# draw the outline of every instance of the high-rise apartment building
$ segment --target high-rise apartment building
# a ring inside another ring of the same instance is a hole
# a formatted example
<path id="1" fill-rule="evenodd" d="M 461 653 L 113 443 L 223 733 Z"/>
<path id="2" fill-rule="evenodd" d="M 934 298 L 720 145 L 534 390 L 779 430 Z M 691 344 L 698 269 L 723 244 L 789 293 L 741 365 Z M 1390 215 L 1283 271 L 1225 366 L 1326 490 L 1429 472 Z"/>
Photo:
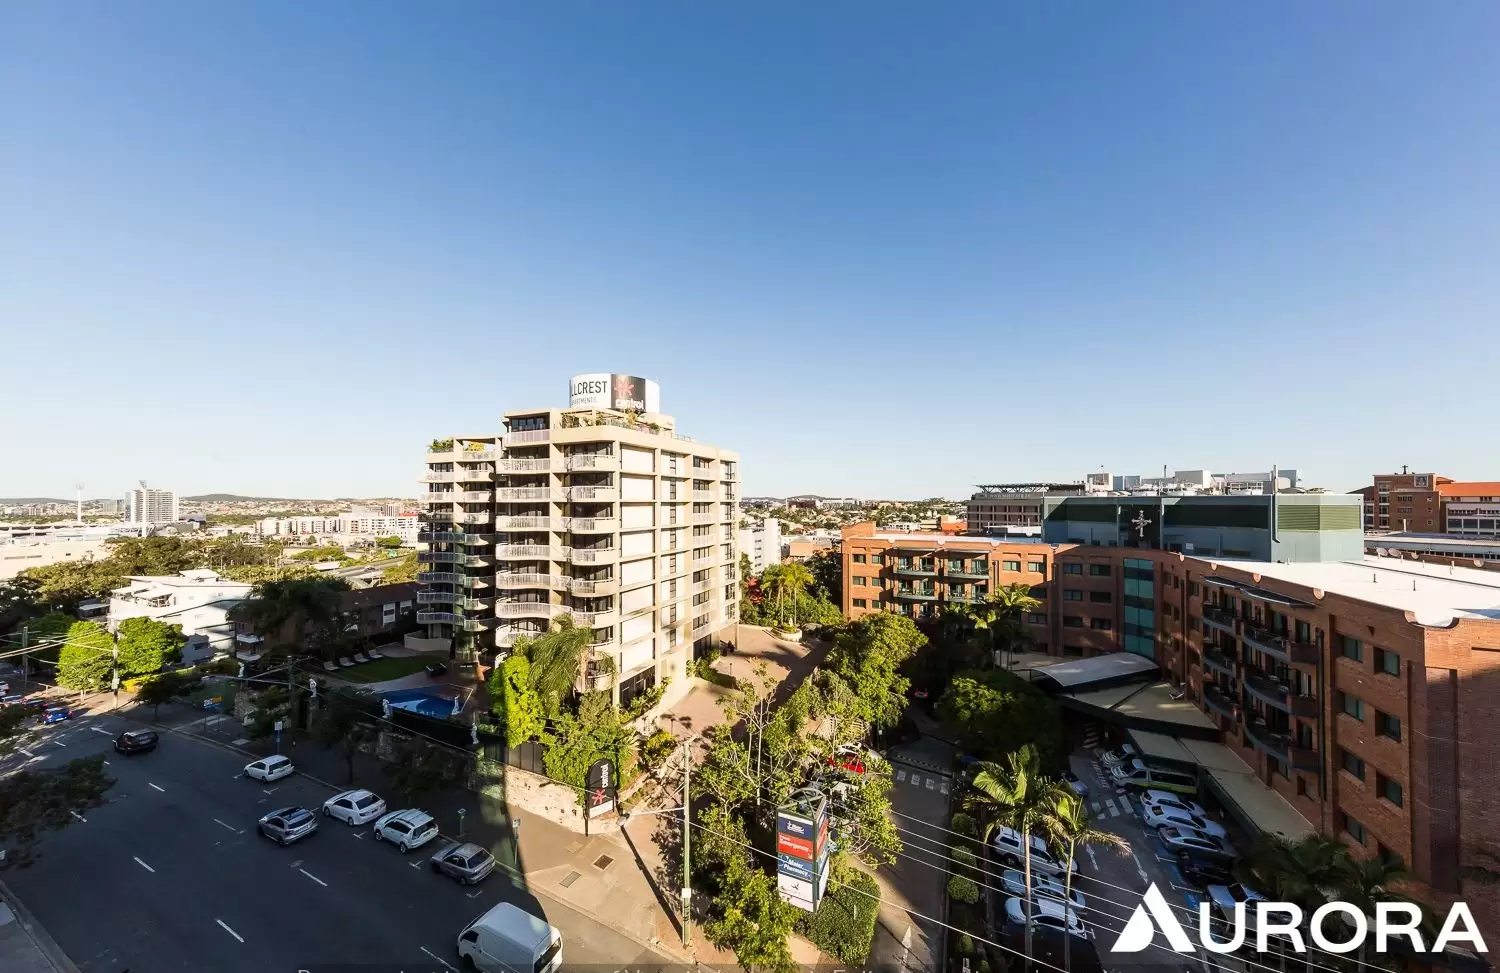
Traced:
<path id="1" fill-rule="evenodd" d="M 758 575 L 768 567 L 779 564 L 782 558 L 782 537 L 780 520 L 773 518 L 765 518 L 757 521 L 751 520 L 749 524 L 739 530 L 738 542 L 741 552 L 749 557 L 752 572 Z"/>
<path id="2" fill-rule="evenodd" d="M 461 656 L 482 657 L 510 648 L 520 636 L 541 634 L 564 616 L 594 632 L 584 688 L 612 688 L 621 702 L 670 678 L 683 686 L 693 646 L 709 642 L 737 618 L 737 505 L 740 486 L 738 455 L 677 434 L 673 417 L 659 413 L 657 385 L 632 376 L 600 374 L 574 377 L 568 407 L 505 412 L 502 433 L 436 441 L 427 456 L 424 538 L 432 548 L 418 556 L 430 569 L 420 576 L 419 616 L 430 637 L 451 638 Z"/>
<path id="3" fill-rule="evenodd" d="M 150 488 L 142 481 L 139 487 L 128 491 L 124 498 L 123 506 L 126 522 L 146 524 L 171 523 L 178 520 L 178 498 L 174 491 Z"/>

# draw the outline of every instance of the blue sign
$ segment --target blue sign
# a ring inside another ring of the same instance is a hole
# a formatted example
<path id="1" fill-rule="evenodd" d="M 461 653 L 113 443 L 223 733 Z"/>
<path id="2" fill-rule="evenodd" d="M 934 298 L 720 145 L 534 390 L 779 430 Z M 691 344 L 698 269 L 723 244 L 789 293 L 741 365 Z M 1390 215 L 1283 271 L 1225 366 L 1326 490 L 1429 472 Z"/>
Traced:
<path id="1" fill-rule="evenodd" d="M 794 835 L 811 841 L 814 833 L 811 822 L 783 815 L 778 815 L 777 827 L 780 832 Z"/>
<path id="2" fill-rule="evenodd" d="M 778 873 L 795 877 L 805 881 L 814 881 L 814 872 L 808 863 L 784 854 L 780 854 L 779 859 Z"/>

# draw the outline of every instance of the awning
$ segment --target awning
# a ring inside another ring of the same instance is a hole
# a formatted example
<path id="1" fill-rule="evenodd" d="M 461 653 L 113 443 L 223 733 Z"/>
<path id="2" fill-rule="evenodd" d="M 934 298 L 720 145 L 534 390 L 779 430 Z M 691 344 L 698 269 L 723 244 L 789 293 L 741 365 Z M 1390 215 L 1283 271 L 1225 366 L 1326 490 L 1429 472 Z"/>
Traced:
<path id="1" fill-rule="evenodd" d="M 1066 689 L 1079 687 L 1137 674 L 1154 673 L 1158 668 L 1156 662 L 1143 656 L 1125 652 L 1112 652 L 1087 658 L 1067 660 L 1038 671 L 1039 675 Z"/>
<path id="2" fill-rule="evenodd" d="M 1218 725 L 1181 693 L 1163 682 L 1147 687 L 1115 706 L 1115 712 L 1127 717 L 1152 722 L 1173 724 L 1179 726 L 1218 730 Z"/>
<path id="3" fill-rule="evenodd" d="M 1179 739 L 1168 735 L 1146 730 L 1130 729 L 1128 735 L 1142 757 L 1149 760 L 1166 761 L 1174 763 L 1196 764 L 1194 757 L 1183 745 Z"/>
<path id="4" fill-rule="evenodd" d="M 1222 770 L 1208 770 L 1206 779 L 1227 810 L 1251 834 L 1260 833 L 1275 834 L 1293 842 L 1315 831 L 1310 822 L 1295 810 L 1286 799 L 1263 783 L 1252 774 L 1243 774 Z"/>
<path id="5" fill-rule="evenodd" d="M 1096 718 L 1124 725 L 1134 732 L 1138 730 L 1170 736 L 1218 737 L 1219 731 L 1215 723 L 1166 683 L 1146 684 L 1136 682 L 1072 695 L 1060 695 L 1055 697 L 1061 706 Z"/>

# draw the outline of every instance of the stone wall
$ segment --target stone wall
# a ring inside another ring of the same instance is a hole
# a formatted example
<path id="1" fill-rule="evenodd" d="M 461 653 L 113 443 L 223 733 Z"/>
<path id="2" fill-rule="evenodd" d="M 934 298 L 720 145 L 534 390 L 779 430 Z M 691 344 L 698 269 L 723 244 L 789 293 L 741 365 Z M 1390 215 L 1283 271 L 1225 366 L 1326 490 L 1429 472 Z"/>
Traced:
<path id="1" fill-rule="evenodd" d="M 584 812 L 575 789 L 542 776 L 491 761 L 480 760 L 474 774 L 474 787 L 482 792 L 506 800 L 512 807 L 544 818 L 578 833 L 600 834 L 619 830 L 620 822 L 617 815 L 612 814 L 590 820 L 585 828 Z"/>

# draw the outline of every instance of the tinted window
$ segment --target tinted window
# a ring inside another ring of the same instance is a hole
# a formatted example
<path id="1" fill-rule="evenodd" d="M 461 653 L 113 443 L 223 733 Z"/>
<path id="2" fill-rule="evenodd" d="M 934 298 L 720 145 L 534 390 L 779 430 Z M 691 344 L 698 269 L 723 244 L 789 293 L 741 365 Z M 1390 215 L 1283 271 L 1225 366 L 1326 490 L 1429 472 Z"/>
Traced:
<path id="1" fill-rule="evenodd" d="M 391 830 L 405 832 L 409 830 L 408 826 L 404 822 L 398 821 L 393 821 L 387 826 Z"/>
<path id="2" fill-rule="evenodd" d="M 364 809 L 376 804 L 378 799 L 372 795 L 368 795 L 355 802 L 356 806 L 361 809 Z"/>

